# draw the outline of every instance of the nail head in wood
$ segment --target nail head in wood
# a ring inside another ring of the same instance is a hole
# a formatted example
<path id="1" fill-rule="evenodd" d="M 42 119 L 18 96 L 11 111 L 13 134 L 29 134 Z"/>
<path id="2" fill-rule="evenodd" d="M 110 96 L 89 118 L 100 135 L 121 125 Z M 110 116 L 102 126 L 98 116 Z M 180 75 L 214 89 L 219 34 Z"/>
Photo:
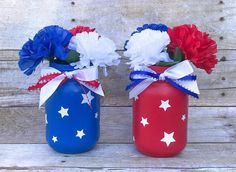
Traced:
<path id="1" fill-rule="evenodd" d="M 220 2 L 219 0 L 219 4 L 223 4 L 225 3 L 221 0 Z"/>
<path id="2" fill-rule="evenodd" d="M 224 56 L 222 56 L 220 60 L 221 61 L 226 61 L 226 57 Z"/>
<path id="3" fill-rule="evenodd" d="M 226 19 L 224 17 L 220 17 L 219 19 L 220 21 L 224 21 Z"/>

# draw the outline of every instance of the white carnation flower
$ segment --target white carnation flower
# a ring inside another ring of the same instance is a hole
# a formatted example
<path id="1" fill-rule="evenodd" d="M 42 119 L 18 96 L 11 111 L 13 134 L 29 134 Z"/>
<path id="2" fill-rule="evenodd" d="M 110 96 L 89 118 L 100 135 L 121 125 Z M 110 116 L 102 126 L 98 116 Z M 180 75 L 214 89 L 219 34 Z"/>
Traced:
<path id="1" fill-rule="evenodd" d="M 158 64 L 160 62 L 172 62 L 173 60 L 169 58 L 169 56 L 165 49 L 166 49 L 166 46 L 170 43 L 170 39 L 168 34 L 167 32 L 163 32 L 156 30 L 146 29 L 139 33 L 135 33 L 129 40 L 126 46 L 127 50 L 124 53 L 125 56 L 129 57 L 130 61 L 128 64 L 130 64 L 132 68 L 133 67 L 138 66 L 146 66 Z"/>
<path id="2" fill-rule="evenodd" d="M 75 65 L 79 68 L 88 67 L 91 65 L 103 67 L 114 65 L 118 65 L 120 61 L 119 58 L 119 54 L 115 52 L 116 48 L 116 47 L 113 41 L 105 37 L 101 36 L 97 33 L 96 32 L 92 32 L 86 33 L 88 32 L 82 32 L 72 37 L 70 41 L 69 48 L 76 51 L 81 54 L 80 55 L 80 61 L 73 64 L 74 65 Z"/>

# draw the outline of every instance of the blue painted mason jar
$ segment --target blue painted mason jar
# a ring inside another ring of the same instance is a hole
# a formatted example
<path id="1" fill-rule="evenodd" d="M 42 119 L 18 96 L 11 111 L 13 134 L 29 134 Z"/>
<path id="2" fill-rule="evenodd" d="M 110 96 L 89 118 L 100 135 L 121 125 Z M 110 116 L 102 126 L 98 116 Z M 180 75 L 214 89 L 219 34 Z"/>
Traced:
<path id="1" fill-rule="evenodd" d="M 61 153 L 72 154 L 80 153 L 85 152 L 91 149 L 95 146 L 98 141 L 100 133 L 100 96 L 93 92 L 76 81 L 72 79 L 68 79 L 65 83 L 61 84 L 49 99 L 45 102 L 45 111 L 46 133 L 46 139 L 48 144 L 56 151 Z M 73 66 L 62 64 L 51 63 L 50 66 L 62 72 L 68 72 L 74 70 Z"/>

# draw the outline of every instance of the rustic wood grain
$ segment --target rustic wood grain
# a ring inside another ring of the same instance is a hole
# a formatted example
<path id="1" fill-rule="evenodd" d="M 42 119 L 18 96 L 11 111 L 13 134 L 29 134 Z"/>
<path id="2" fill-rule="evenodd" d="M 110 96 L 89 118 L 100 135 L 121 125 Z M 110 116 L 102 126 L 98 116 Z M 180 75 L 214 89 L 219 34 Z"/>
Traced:
<path id="1" fill-rule="evenodd" d="M 124 171 L 151 172 L 155 171 L 162 172 L 217 172 L 226 171 L 232 172 L 236 171 L 236 64 L 236 0 L 205 0 L 200 2 L 191 0 L 174 0 L 170 1 L 160 0 L 118 0 L 73 0 L 74 4 L 70 1 L 64 0 L 43 0 L 39 1 L 29 0 L 0 0 L 0 7 L 0 172 L 14 171 L 19 172 L 32 172 L 99 171 Z M 41 28 L 47 25 L 57 24 L 69 29 L 78 24 L 96 27 L 98 32 L 114 40 L 118 50 L 122 50 L 124 42 L 135 28 L 145 23 L 158 23 L 163 22 L 170 26 L 186 23 L 196 23 L 202 31 L 207 31 L 217 41 L 219 50 L 218 55 L 219 63 L 212 75 L 208 76 L 202 71 L 197 70 L 199 87 L 201 91 L 201 100 L 190 99 L 188 139 L 188 145 L 184 152 L 175 157 L 166 159 L 147 157 L 137 152 L 132 144 L 132 112 L 128 95 L 124 90 L 128 82 L 129 67 L 125 64 L 126 60 L 123 56 L 121 65 L 109 70 L 109 75 L 106 79 L 101 75 L 101 80 L 106 96 L 102 101 L 101 118 L 101 137 L 99 143 L 93 151 L 78 155 L 69 155 L 59 154 L 51 150 L 47 145 L 33 143 L 45 143 L 44 112 L 37 108 L 39 92 L 27 92 L 26 87 L 36 82 L 39 75 L 39 71 L 29 78 L 20 73 L 17 66 L 18 50 L 27 39 L 32 36 Z"/>
<path id="2" fill-rule="evenodd" d="M 236 168 L 236 144 L 228 143 L 224 144 L 189 144 L 183 152 L 177 156 L 172 158 L 152 158 L 138 153 L 132 144 L 98 144 L 93 151 L 77 155 L 65 155 L 57 153 L 50 149 L 48 145 L 40 144 L 0 144 L 0 148 L 1 152 L 0 157 L 0 167 L 3 168 L 18 166 L 16 167 L 59 167 L 76 168 L 80 167 L 87 168 L 122 168 L 126 167 L 135 168 L 143 168 L 147 167 L 152 168 L 186 168 L 195 169 L 208 167 L 209 168 Z"/>
<path id="3" fill-rule="evenodd" d="M 78 168 L 72 167 L 74 168 L 52 167 L 53 168 L 45 167 L 39 167 L 35 168 L 29 167 L 30 168 L 22 167 L 24 168 L 18 167 L 10 167 L 12 168 L 8 168 L 4 169 L 5 168 L 0 169 L 0 172 L 10 172 L 8 171 L 15 172 L 69 172 L 67 171 L 72 172 L 94 172 L 92 171 L 101 172 L 113 172 L 111 171 L 120 172 L 145 172 L 156 172 L 154 171 L 163 172 L 180 172 L 184 170 L 185 169 L 175 169 L 177 170 L 170 169 L 152 168 L 100 168 L 102 167 L 94 168 Z M 225 168 L 223 169 L 227 169 L 229 168 Z"/>
<path id="4" fill-rule="evenodd" d="M 55 0 L 51 1 L 45 0 L 38 1 L 28 0 L 27 1 L 23 0 L 0 0 L 0 49 L 19 49 L 22 44 L 30 37 L 33 37 L 36 31 L 47 25 L 56 24 L 63 26 L 66 28 L 70 28 L 78 24 L 83 25 L 88 25 L 97 28 L 98 32 L 111 38 L 117 43 L 118 49 L 122 49 L 124 41 L 128 38 L 130 34 L 136 27 L 146 23 L 157 23 L 161 22 L 171 26 L 179 25 L 185 23 L 195 23 L 201 30 L 209 32 L 218 43 L 219 48 L 224 49 L 236 49 L 236 14 L 236 2 L 233 0 L 225 0 L 221 4 L 219 0 L 206 0 L 199 2 L 200 1 L 186 0 L 174 0 L 170 1 L 160 0 L 159 1 L 153 0 L 146 1 L 142 0 L 74 0 L 75 5 L 71 5 L 71 1 L 63 0 Z"/>
<path id="5" fill-rule="evenodd" d="M 236 107 L 191 107 L 189 113 L 189 130 L 188 134 L 189 142 L 193 143 L 212 142 L 236 142 Z M 43 110 L 38 110 L 38 107 L 15 107 L 11 108 L 0 108 L 0 143 L 45 143 L 44 113 Z M 101 112 L 101 132 L 100 143 L 132 143 L 132 114 L 131 107 L 102 107 Z"/>
<path id="6" fill-rule="evenodd" d="M 181 168 L 175 169 L 166 167 L 160 168 L 157 167 L 155 168 L 141 167 L 143 168 L 130 168 L 126 167 L 126 168 L 119 167 L 101 168 L 103 167 L 91 168 L 79 168 L 75 167 L 71 168 L 57 167 L 13 167 L 1 168 L 0 166 L 0 172 L 10 172 L 8 171 L 15 172 L 69 172 L 92 172 L 96 171 L 94 172 L 223 172 L 235 172 L 236 170 L 236 168 L 229 168 L 225 167 L 217 168 L 192 168 Z"/>

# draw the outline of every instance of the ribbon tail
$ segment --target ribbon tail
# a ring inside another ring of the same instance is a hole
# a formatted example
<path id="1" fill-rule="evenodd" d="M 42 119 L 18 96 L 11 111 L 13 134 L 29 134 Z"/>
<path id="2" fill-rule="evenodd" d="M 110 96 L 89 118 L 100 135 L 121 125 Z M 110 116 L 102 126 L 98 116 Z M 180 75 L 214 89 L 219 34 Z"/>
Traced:
<path id="1" fill-rule="evenodd" d="M 101 84 L 98 86 L 99 87 L 93 90 L 94 89 L 90 89 L 97 94 L 101 96 L 104 96 L 104 94 Z"/>
<path id="2" fill-rule="evenodd" d="M 197 83 L 196 81 L 186 80 L 174 80 L 174 81 L 170 79 L 167 79 L 168 82 L 173 86 L 187 94 L 188 94 L 196 98 L 200 98 L 199 97 L 198 95 L 200 94 L 200 92 L 198 88 Z"/>
<path id="3" fill-rule="evenodd" d="M 40 94 L 39 109 L 47 100 L 56 90 L 61 83 L 65 78 L 63 75 L 60 75 L 50 81 L 45 85 L 41 88 Z"/>
<path id="4" fill-rule="evenodd" d="M 77 82 L 79 82 L 84 86 L 88 88 L 88 89 L 101 96 L 104 96 L 104 94 L 101 84 L 98 84 L 100 85 L 96 88 L 90 86 L 83 82 L 81 82 L 77 80 Z"/>
<path id="5" fill-rule="evenodd" d="M 131 99 L 137 96 L 142 92 L 150 85 L 155 81 L 151 79 L 146 79 L 140 83 L 132 89 L 129 93 L 129 99 Z"/>
<path id="6" fill-rule="evenodd" d="M 136 80 L 132 80 L 132 82 L 128 85 L 127 86 L 125 90 L 127 91 L 131 89 L 132 88 L 133 88 L 139 84 L 146 79 L 134 79 Z"/>
<path id="7" fill-rule="evenodd" d="M 192 80 L 188 81 L 184 80 L 185 81 L 177 81 L 178 84 L 189 90 L 194 93 L 198 94 L 199 96 L 200 92 L 198 88 L 197 83 L 196 81 L 190 81 Z"/>

